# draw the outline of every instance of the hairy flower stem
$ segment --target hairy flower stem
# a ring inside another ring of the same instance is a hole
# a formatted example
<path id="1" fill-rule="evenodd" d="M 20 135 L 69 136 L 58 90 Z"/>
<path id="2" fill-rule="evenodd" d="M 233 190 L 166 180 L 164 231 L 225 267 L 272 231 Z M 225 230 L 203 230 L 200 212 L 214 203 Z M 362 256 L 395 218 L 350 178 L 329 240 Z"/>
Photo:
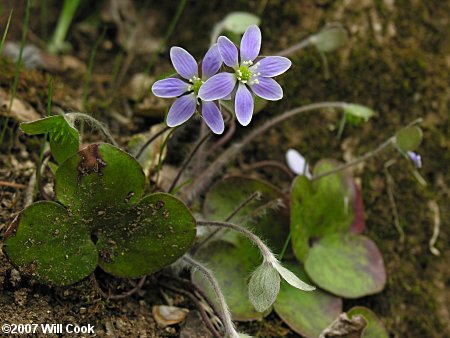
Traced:
<path id="1" fill-rule="evenodd" d="M 268 262 L 272 262 L 275 258 L 272 252 L 266 244 L 256 235 L 252 232 L 246 228 L 232 223 L 227 222 L 213 221 L 197 221 L 197 226 L 214 226 L 232 229 L 242 234 L 258 247 L 264 260 Z"/>
<path id="2" fill-rule="evenodd" d="M 72 112 L 74 113 L 69 113 L 65 114 L 65 116 L 72 124 L 78 121 L 83 123 L 86 122 L 92 127 L 101 131 L 109 143 L 113 144 L 114 146 L 118 146 L 117 142 L 115 140 L 106 125 L 89 115 L 84 113 Z"/>
<path id="3" fill-rule="evenodd" d="M 220 307 L 222 320 L 225 328 L 226 333 L 229 338 L 238 338 L 239 336 L 236 330 L 232 321 L 230 312 L 224 296 L 216 279 L 211 271 L 203 265 L 186 254 L 183 259 L 186 263 L 203 274 L 210 283 L 217 297 Z"/>
<path id="4" fill-rule="evenodd" d="M 295 108 L 284 113 L 268 121 L 248 134 L 242 141 L 234 144 L 220 155 L 190 186 L 191 187 L 181 194 L 183 200 L 189 203 L 191 201 L 206 188 L 208 184 L 219 171 L 240 153 L 245 146 L 256 138 L 261 135 L 269 129 L 292 117 L 296 116 L 303 113 L 319 109 L 328 108 L 336 108 L 341 109 L 345 107 L 346 103 L 344 102 L 323 102 L 321 103 L 317 103 Z"/>
<path id="5" fill-rule="evenodd" d="M 181 167 L 178 172 L 169 189 L 168 190 L 169 193 L 173 191 L 181 176 L 195 155 L 201 147 L 207 140 L 211 135 L 211 133 L 207 132 L 198 142 L 194 147 L 190 154 L 186 157 Z"/>

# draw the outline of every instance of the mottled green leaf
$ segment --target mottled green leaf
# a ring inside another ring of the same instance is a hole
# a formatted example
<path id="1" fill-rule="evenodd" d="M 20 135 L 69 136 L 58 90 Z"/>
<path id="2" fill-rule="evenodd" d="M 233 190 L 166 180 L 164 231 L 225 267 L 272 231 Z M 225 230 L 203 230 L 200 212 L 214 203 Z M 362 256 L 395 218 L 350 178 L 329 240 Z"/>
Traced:
<path id="1" fill-rule="evenodd" d="M 384 288 L 386 281 L 386 274 L 383 259 L 377 247 L 371 240 L 364 236 L 348 234 L 334 234 L 322 238 L 315 243 L 310 250 L 305 262 L 305 270 L 316 285 L 336 295 L 348 298 L 357 298 L 372 294 L 379 292 Z"/>
<path id="2" fill-rule="evenodd" d="M 389 338 L 389 334 L 387 333 L 386 329 L 381 321 L 374 312 L 367 308 L 360 306 L 356 306 L 347 311 L 348 316 L 351 318 L 356 315 L 362 316 L 366 320 L 367 324 L 362 333 L 362 338 Z"/>
<path id="3" fill-rule="evenodd" d="M 84 278 L 92 272 L 98 264 L 106 271 L 114 275 L 133 278 L 152 273 L 177 260 L 191 247 L 195 237 L 195 220 L 187 207 L 178 199 L 168 194 L 158 193 L 142 197 L 145 181 L 144 175 L 137 161 L 128 154 L 113 146 L 106 144 L 95 144 L 87 147 L 68 159 L 56 171 L 56 198 L 61 204 L 50 202 L 35 203 L 25 209 L 18 220 L 8 228 L 5 244 L 5 251 L 12 262 L 23 273 L 31 276 L 44 283 L 63 285 L 71 284 Z"/>
<path id="4" fill-rule="evenodd" d="M 220 241 L 211 242 L 197 253 L 196 258 L 200 261 L 205 263 L 210 267 L 218 281 L 234 319 L 240 321 L 250 321 L 260 319 L 264 317 L 264 313 L 257 312 L 249 300 L 247 292 L 247 282 L 251 274 L 261 263 L 261 258 L 258 249 L 251 244 L 248 240 L 243 240 L 237 246 L 228 242 Z M 216 301 L 216 297 L 208 281 L 199 272 L 195 272 L 192 277 L 194 282 L 202 288 L 210 298 Z"/>
<path id="5" fill-rule="evenodd" d="M 4 251 L 21 273 L 31 276 L 40 282 L 59 285 L 68 285 L 78 281 L 91 273 L 97 265 L 98 257 L 97 251 L 89 233 L 78 227 L 74 227 L 72 220 L 64 207 L 57 203 L 44 201 L 35 203 L 26 208 L 8 229 L 5 235 Z"/>
<path id="6" fill-rule="evenodd" d="M 309 292 L 303 292 L 291 286 L 286 282 L 282 282 L 280 291 L 277 299 L 274 305 L 274 310 L 287 325 L 294 331 L 299 334 L 308 338 L 316 338 L 342 311 L 342 300 L 319 289 Z M 289 269 L 306 282 L 311 283 L 299 263 L 284 263 L 288 269 Z"/>
<path id="7" fill-rule="evenodd" d="M 346 183 L 346 178 L 340 173 L 336 173 L 322 178 L 316 181 L 312 182 L 304 176 L 299 176 L 294 180 L 291 191 L 291 217 L 292 247 L 297 258 L 302 262 L 304 262 L 308 254 L 311 241 L 329 234 L 348 231 L 351 225 L 353 217 L 352 207 L 350 202 L 352 186 Z M 327 161 L 321 161 L 314 167 L 314 176 L 332 170 L 336 166 L 333 162 Z"/>

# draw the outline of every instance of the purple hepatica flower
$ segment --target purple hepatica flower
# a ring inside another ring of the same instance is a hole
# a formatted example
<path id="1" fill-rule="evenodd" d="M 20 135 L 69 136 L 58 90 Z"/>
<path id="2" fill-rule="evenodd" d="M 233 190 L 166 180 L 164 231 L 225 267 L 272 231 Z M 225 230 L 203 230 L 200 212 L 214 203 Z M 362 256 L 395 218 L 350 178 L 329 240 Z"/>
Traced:
<path id="1" fill-rule="evenodd" d="M 420 169 L 422 166 L 422 160 L 420 154 L 414 153 L 416 152 L 408 151 L 407 154 L 410 159 L 414 164 L 416 168 Z"/>
<path id="2" fill-rule="evenodd" d="M 245 126 L 250 123 L 253 113 L 254 104 L 252 92 L 263 99 L 274 101 L 279 100 L 283 97 L 283 91 L 280 85 L 276 81 L 271 78 L 283 73 L 290 68 L 291 64 L 290 60 L 284 57 L 278 56 L 272 56 L 264 57 L 254 63 L 259 54 L 261 45 L 261 32 L 258 26 L 252 25 L 248 27 L 243 36 L 240 45 L 240 63 L 238 63 L 238 48 L 226 37 L 222 36 L 218 38 L 218 47 L 224 63 L 228 66 L 234 69 L 234 73 L 223 72 L 213 76 L 199 89 L 199 97 L 205 101 L 212 101 L 229 97 L 235 87 L 237 87 L 235 98 L 235 108 L 236 116 L 240 124 Z"/>
<path id="3" fill-rule="evenodd" d="M 188 120 L 196 111 L 197 105 L 201 105 L 201 115 L 210 129 L 216 134 L 221 134 L 224 130 L 224 123 L 222 115 L 216 102 L 204 101 L 199 98 L 198 93 L 204 82 L 216 73 L 222 65 L 222 60 L 216 43 L 206 53 L 201 66 L 201 79 L 199 76 L 199 67 L 193 56 L 184 49 L 180 47 L 172 47 L 170 51 L 170 57 L 174 67 L 177 72 L 183 79 L 172 77 L 155 82 L 152 87 L 152 91 L 155 96 L 166 98 L 171 98 L 178 97 L 173 104 L 170 109 L 167 116 L 166 122 L 169 127 L 174 127 L 182 124 Z"/>

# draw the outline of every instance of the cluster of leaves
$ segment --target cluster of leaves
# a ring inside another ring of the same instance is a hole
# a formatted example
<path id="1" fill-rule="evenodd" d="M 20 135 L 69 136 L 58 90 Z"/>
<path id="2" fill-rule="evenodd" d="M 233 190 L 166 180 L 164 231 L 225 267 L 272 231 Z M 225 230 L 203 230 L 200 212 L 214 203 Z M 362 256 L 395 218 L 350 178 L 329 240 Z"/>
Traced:
<path id="1" fill-rule="evenodd" d="M 24 209 L 5 233 L 4 251 L 20 271 L 44 283 L 58 285 L 69 285 L 81 280 L 92 273 L 97 266 L 116 276 L 135 278 L 150 274 L 174 262 L 190 248 L 195 238 L 195 220 L 190 211 L 180 200 L 170 194 L 156 193 L 144 196 L 145 175 L 138 161 L 122 150 L 109 144 L 92 144 L 78 152 L 78 132 L 66 123 L 64 116 L 54 116 L 21 126 L 23 130 L 33 133 L 50 133 L 50 143 L 53 155 L 60 164 L 55 173 L 55 185 L 56 201 L 42 201 L 34 203 Z M 127 184 L 117 184 L 125 179 Z"/>

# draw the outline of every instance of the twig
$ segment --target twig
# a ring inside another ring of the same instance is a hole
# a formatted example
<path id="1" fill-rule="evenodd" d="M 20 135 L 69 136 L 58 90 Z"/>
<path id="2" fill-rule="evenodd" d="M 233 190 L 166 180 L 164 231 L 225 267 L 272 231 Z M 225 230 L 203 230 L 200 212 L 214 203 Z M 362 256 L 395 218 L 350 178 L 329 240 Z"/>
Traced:
<path id="1" fill-rule="evenodd" d="M 402 227 L 400 224 L 398 212 L 394 194 L 394 181 L 390 173 L 389 172 L 389 167 L 395 163 L 394 159 L 389 161 L 384 164 L 384 172 L 386 177 L 387 189 L 388 196 L 392 209 L 392 210 L 394 217 L 394 224 L 400 236 L 400 243 L 403 244 L 404 242 L 405 235 Z"/>
<path id="2" fill-rule="evenodd" d="M 439 207 L 436 201 L 428 201 L 428 206 L 431 210 L 433 214 L 433 233 L 431 238 L 429 241 L 429 248 L 431 253 L 436 256 L 440 256 L 440 252 L 435 246 L 436 243 L 439 236 L 440 230 L 440 225 L 441 223 Z"/>
<path id="3" fill-rule="evenodd" d="M 178 277 L 174 275 L 170 275 L 163 273 L 159 276 L 161 277 L 169 279 L 173 282 L 177 283 L 185 289 L 190 291 L 191 295 L 196 296 L 200 300 L 199 305 L 199 310 L 203 310 L 206 318 L 205 322 L 210 321 L 212 327 L 219 331 L 223 331 L 223 325 L 219 316 L 220 314 L 216 306 L 209 297 L 206 293 L 190 280 Z"/>
<path id="4" fill-rule="evenodd" d="M 160 286 L 164 288 L 172 291 L 176 293 L 181 294 L 185 296 L 191 300 L 195 305 L 199 311 L 202 318 L 204 322 L 208 329 L 215 338 L 221 338 L 221 336 L 217 331 L 213 324 L 211 322 L 204 308 L 204 305 L 191 293 L 183 289 L 178 288 L 167 284 L 161 283 L 159 283 Z"/>
<path id="5" fill-rule="evenodd" d="M 99 292 L 104 298 L 114 300 L 120 300 L 128 297 L 132 295 L 141 289 L 144 284 L 146 280 L 146 276 L 142 277 L 136 285 L 130 290 L 121 294 L 113 295 L 111 295 L 103 291 L 98 283 L 98 282 L 94 275 L 93 276 L 93 280 L 95 285 Z"/>
<path id="6" fill-rule="evenodd" d="M 27 187 L 27 186 L 22 184 L 11 182 L 0 180 L 0 186 L 10 187 L 12 188 L 19 189 L 23 189 Z"/>
<path id="7" fill-rule="evenodd" d="M 265 161 L 261 161 L 253 163 L 249 165 L 244 166 L 243 169 L 246 171 L 250 171 L 256 169 L 268 167 L 273 167 L 279 169 L 288 175 L 291 179 L 295 178 L 294 174 L 287 166 L 280 162 L 275 160 L 263 160 Z"/>

